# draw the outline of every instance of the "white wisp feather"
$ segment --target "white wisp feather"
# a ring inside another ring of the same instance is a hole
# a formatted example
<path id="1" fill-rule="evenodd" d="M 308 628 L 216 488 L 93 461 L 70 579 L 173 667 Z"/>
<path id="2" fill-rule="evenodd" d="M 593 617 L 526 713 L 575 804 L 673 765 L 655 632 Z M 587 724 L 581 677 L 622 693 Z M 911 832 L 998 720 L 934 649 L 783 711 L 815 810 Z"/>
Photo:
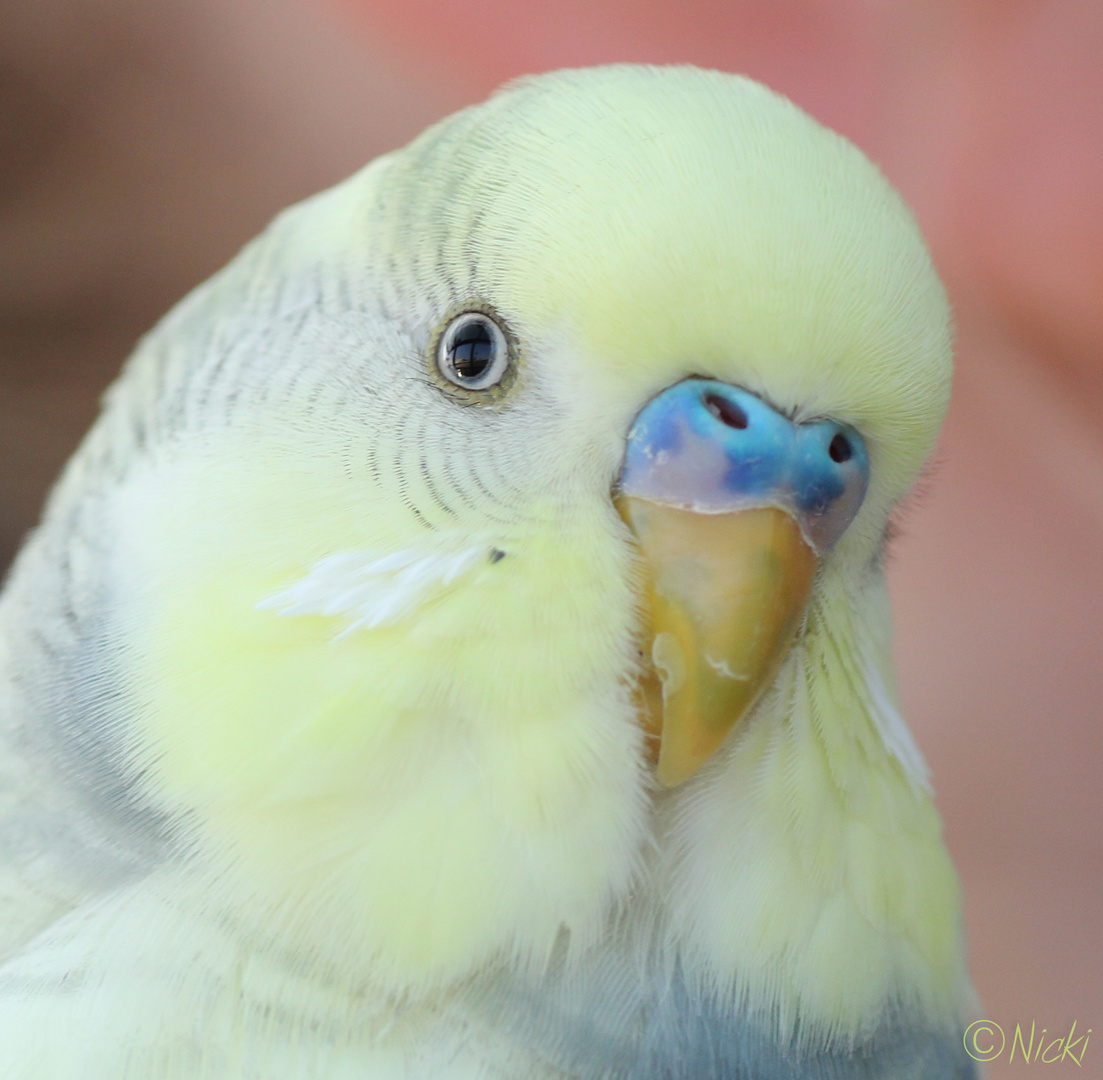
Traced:
<path id="1" fill-rule="evenodd" d="M 859 650 L 860 669 L 865 681 L 865 698 L 873 721 L 888 751 L 899 761 L 911 783 L 929 794 L 932 790 L 929 768 L 915 739 L 904 718 L 895 704 L 892 696 L 878 667 L 864 650 Z"/>
<path id="2" fill-rule="evenodd" d="M 462 539 L 446 534 L 424 543 L 387 554 L 366 550 L 337 552 L 318 560 L 303 578 L 257 603 L 258 610 L 273 610 L 284 616 L 313 616 L 344 617 L 348 624 L 336 635 L 336 640 L 360 630 L 370 630 L 401 620 L 480 563 L 493 558 L 499 549 L 488 543 L 472 543 L 472 537 L 465 535 Z"/>

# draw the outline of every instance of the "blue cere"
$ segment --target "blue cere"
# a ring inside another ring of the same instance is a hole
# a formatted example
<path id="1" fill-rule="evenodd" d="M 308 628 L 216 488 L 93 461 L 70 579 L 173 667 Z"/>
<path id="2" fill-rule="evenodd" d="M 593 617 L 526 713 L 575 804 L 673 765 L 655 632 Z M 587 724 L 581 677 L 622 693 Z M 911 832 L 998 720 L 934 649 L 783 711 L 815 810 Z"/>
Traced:
<path id="1" fill-rule="evenodd" d="M 716 380 L 690 377 L 654 397 L 638 415 L 628 435 L 626 455 L 619 486 L 622 493 L 712 513 L 758 505 L 778 505 L 792 512 L 817 550 L 823 551 L 838 539 L 861 505 L 869 479 L 869 461 L 863 439 L 851 426 L 827 419 L 796 424 L 750 391 Z"/>

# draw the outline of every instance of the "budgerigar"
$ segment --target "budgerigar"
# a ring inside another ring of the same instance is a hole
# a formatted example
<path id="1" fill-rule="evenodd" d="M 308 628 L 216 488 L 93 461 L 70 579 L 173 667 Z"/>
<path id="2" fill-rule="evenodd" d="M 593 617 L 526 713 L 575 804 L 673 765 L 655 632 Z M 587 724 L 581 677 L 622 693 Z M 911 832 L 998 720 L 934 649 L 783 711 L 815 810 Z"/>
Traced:
<path id="1" fill-rule="evenodd" d="M 0 604 L 0 1078 L 11 1080 L 962 1080 L 975 1075 L 961 1037 L 975 1007 L 965 967 L 958 882 L 942 841 L 923 760 L 896 707 L 883 562 L 888 519 L 927 459 L 947 403 L 952 357 L 945 296 L 910 213 L 862 153 L 779 96 L 746 78 L 688 68 L 617 66 L 536 76 L 448 119 L 338 186 L 286 211 L 224 270 L 189 296 L 140 344 L 18 558 Z"/>

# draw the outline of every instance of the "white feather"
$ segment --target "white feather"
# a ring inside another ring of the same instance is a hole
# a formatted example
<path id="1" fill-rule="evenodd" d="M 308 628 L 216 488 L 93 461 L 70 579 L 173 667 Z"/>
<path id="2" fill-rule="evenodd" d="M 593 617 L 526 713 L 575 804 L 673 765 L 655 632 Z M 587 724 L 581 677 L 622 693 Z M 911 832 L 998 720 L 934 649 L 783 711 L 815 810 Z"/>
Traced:
<path id="1" fill-rule="evenodd" d="M 339 639 L 359 630 L 370 630 L 401 620 L 480 563 L 491 559 L 496 549 L 489 543 L 473 543 L 470 535 L 443 534 L 412 547 L 388 554 L 370 551 L 347 551 L 334 553 L 318 560 L 303 578 L 257 603 L 258 610 L 273 610 L 284 616 L 310 616 L 345 617 L 346 625 L 335 637 Z"/>
<path id="2" fill-rule="evenodd" d="M 932 791 L 929 768 L 904 718 L 895 704 L 876 663 L 871 660 L 867 649 L 858 647 L 860 669 L 864 682 L 865 694 L 870 714 L 886 748 L 900 763 L 912 784 L 928 793 Z"/>

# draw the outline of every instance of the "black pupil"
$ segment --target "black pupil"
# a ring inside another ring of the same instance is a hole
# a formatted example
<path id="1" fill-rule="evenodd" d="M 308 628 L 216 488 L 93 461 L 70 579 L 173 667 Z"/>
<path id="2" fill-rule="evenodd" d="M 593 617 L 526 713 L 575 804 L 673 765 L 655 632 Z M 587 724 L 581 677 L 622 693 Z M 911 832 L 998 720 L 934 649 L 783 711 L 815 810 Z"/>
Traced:
<path id="1" fill-rule="evenodd" d="M 493 360 L 495 345 L 494 340 L 485 322 L 480 319 L 473 319 L 462 326 L 453 337 L 450 346 L 450 361 L 457 376 L 462 379 L 475 380 L 485 373 Z"/>
<path id="2" fill-rule="evenodd" d="M 829 445 L 829 454 L 832 460 L 837 463 L 843 463 L 849 460 L 852 456 L 852 449 L 848 439 L 840 433 L 834 436 Z"/>

